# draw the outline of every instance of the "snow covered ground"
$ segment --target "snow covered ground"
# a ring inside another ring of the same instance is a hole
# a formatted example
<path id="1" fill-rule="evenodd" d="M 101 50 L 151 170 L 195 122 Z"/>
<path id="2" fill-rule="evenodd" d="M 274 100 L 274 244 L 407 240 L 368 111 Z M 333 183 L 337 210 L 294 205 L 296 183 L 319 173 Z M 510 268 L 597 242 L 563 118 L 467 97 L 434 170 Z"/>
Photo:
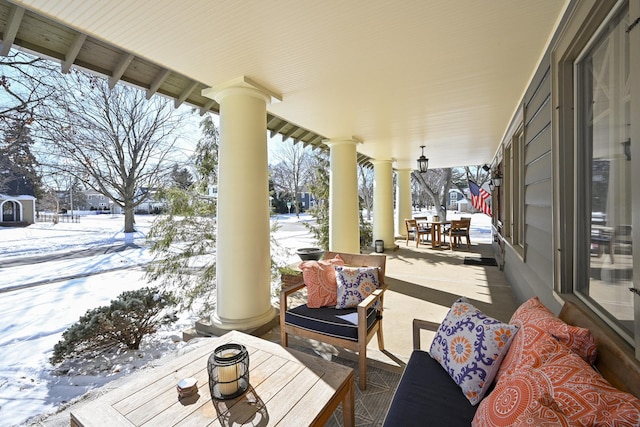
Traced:
<path id="1" fill-rule="evenodd" d="M 144 277 L 144 265 L 152 259 L 144 240 L 154 216 L 136 216 L 136 224 L 138 229 L 132 245 L 124 245 L 123 216 L 94 215 L 82 217 L 80 223 L 40 223 L 24 228 L 0 228 L 0 419 L 3 426 L 23 425 L 36 416 L 55 412 L 60 405 L 79 397 L 88 391 L 134 371 L 185 345 L 181 340 L 181 331 L 193 326 L 198 317 L 191 313 L 182 313 L 177 323 L 162 330 L 145 340 L 140 350 L 106 354 L 102 358 L 53 366 L 49 362 L 53 347 L 67 328 L 89 309 L 108 304 L 123 291 L 141 288 L 148 285 Z M 276 218 L 281 227 L 274 235 L 282 248 L 276 256 L 282 264 L 296 262 L 295 248 L 314 246 L 314 240 L 300 222 L 311 220 L 309 216 L 282 215 Z M 488 242 L 491 238 L 489 217 L 476 214 L 472 221 L 472 242 Z M 454 219 L 460 215 L 452 213 L 448 219 Z"/>
<path id="2" fill-rule="evenodd" d="M 55 412 L 57 407 L 95 388 L 138 369 L 163 355 L 184 345 L 181 341 L 181 331 L 193 326 L 197 316 L 189 313 L 182 313 L 178 322 L 147 339 L 139 351 L 127 351 L 106 355 L 99 360 L 93 360 L 54 367 L 48 362 L 53 347 L 61 338 L 62 332 L 89 309 L 108 304 L 122 292 L 147 286 L 143 266 L 152 259 L 144 238 L 154 217 L 136 216 L 138 232 L 132 245 L 124 245 L 123 216 L 95 215 L 82 217 L 80 223 L 40 223 L 24 228 L 0 228 L 0 413 L 1 425 L 12 426 L 26 423 L 27 419 L 42 414 Z M 281 216 L 277 221 L 284 226 L 276 234 L 284 249 L 281 253 L 287 263 L 297 259 L 291 248 L 312 245 L 312 239 L 301 225 L 287 226 L 290 222 L 297 223 L 310 217 Z"/>

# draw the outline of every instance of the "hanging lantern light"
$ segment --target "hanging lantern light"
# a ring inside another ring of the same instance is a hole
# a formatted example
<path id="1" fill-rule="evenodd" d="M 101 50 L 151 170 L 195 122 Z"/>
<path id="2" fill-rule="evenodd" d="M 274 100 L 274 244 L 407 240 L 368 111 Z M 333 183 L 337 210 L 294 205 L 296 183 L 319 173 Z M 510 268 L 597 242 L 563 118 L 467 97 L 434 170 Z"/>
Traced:
<path id="1" fill-rule="evenodd" d="M 419 172 L 422 173 L 426 172 L 428 169 L 428 165 L 429 159 L 424 156 L 424 149 L 425 145 L 421 146 L 422 152 L 421 156 L 417 159 L 418 169 Z"/>

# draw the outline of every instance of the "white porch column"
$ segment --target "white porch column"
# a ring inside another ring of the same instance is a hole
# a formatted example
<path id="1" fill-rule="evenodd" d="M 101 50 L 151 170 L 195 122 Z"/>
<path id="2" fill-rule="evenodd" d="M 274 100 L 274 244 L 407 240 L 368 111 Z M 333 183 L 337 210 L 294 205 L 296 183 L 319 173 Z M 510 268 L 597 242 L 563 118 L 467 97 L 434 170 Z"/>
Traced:
<path id="1" fill-rule="evenodd" d="M 218 87 L 204 90 L 202 95 L 215 99 L 220 105 L 220 133 L 217 219 L 217 248 L 216 252 L 217 300 L 215 313 L 210 317 L 214 327 L 227 330 L 235 329 L 249 330 L 268 323 L 276 314 L 270 302 L 270 239 L 266 113 L 266 105 L 273 95 L 265 89 L 246 78 L 242 77 Z"/>
<path id="2" fill-rule="evenodd" d="M 405 237 L 407 233 L 404 220 L 412 217 L 411 177 L 412 170 L 408 168 L 396 170 L 397 176 L 396 199 L 396 215 L 395 220 L 396 234 Z"/>
<path id="3" fill-rule="evenodd" d="M 393 177 L 392 160 L 372 160 L 374 167 L 374 182 L 373 209 L 374 213 L 373 220 L 373 240 L 383 240 L 385 249 L 390 249 L 395 248 L 395 242 L 393 216 Z"/>
<path id="4" fill-rule="evenodd" d="M 356 145 L 360 141 L 348 139 L 332 139 L 324 141 L 330 148 L 330 183 L 329 206 L 329 251 L 360 253 L 359 202 L 357 176 L 357 160 Z"/>

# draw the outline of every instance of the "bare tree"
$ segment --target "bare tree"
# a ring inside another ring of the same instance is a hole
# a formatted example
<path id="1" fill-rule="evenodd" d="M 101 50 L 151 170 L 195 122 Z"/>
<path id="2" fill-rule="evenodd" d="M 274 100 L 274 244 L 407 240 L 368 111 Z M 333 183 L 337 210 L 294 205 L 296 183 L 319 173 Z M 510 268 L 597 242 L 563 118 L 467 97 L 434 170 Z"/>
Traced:
<path id="1" fill-rule="evenodd" d="M 458 190 L 464 194 L 464 190 L 468 188 L 468 181 L 471 180 L 481 186 L 490 179 L 490 173 L 481 166 L 466 166 L 462 168 L 457 168 L 453 170 L 453 181 L 452 183 Z"/>
<path id="2" fill-rule="evenodd" d="M 59 74 L 59 67 L 50 61 L 40 59 L 12 49 L 7 56 L 0 56 L 0 116 L 0 125 L 4 126 L 13 122 L 20 122 L 29 124 L 39 116 L 40 107 L 53 97 L 57 90 L 55 80 L 49 78 L 53 75 Z"/>
<path id="3" fill-rule="evenodd" d="M 12 49 L 7 56 L 0 56 L 0 131 L 3 136 L 0 145 L 0 192 L 16 191 L 28 194 L 15 187 L 19 179 L 29 183 L 30 191 L 37 197 L 41 197 L 40 190 L 40 177 L 36 175 L 37 162 L 32 155 L 33 142 L 29 134 L 31 124 L 42 117 L 47 102 L 55 97 L 56 87 L 55 81 L 50 77 L 60 73 L 52 62 L 37 58 Z"/>
<path id="4" fill-rule="evenodd" d="M 446 208 L 448 192 L 452 184 L 452 168 L 447 168 L 443 169 L 430 169 L 424 173 L 413 170 L 412 176 L 419 184 L 422 189 L 428 194 L 434 205 L 438 216 L 442 219 L 446 219 Z"/>
<path id="5" fill-rule="evenodd" d="M 361 199 L 361 207 L 367 210 L 367 219 L 371 221 L 371 215 L 373 208 L 373 186 L 374 176 L 373 169 L 364 166 L 359 164 L 358 168 L 359 184 L 359 195 Z"/>
<path id="6" fill-rule="evenodd" d="M 170 102 L 157 96 L 147 101 L 144 92 L 126 85 L 117 85 L 111 89 L 106 80 L 78 71 L 73 71 L 70 76 L 60 80 L 64 86 L 59 99 L 58 110 L 51 110 L 52 119 L 41 132 L 48 137 L 48 145 L 58 161 L 48 164 L 56 173 L 65 173 L 77 178 L 86 185 L 110 198 L 114 203 L 123 208 L 125 217 L 124 233 L 135 232 L 135 208 L 145 201 L 151 191 L 157 188 L 170 172 L 171 165 L 168 158 L 176 142 L 181 115 L 174 110 Z"/>
<path id="7" fill-rule="evenodd" d="M 304 147 L 300 144 L 292 144 L 282 143 L 274 156 L 271 169 L 272 180 L 276 191 L 290 194 L 293 198 L 295 208 L 296 216 L 299 217 L 299 195 L 304 187 L 307 183 L 310 172 L 309 161 L 309 150 Z"/>
<path id="8" fill-rule="evenodd" d="M 464 194 L 468 186 L 468 180 L 472 180 L 481 186 L 490 178 L 489 172 L 484 170 L 483 166 L 464 166 L 466 167 L 441 169 L 431 169 L 422 174 L 416 171 L 412 172 L 413 181 L 412 185 L 416 185 L 415 191 L 412 192 L 414 201 L 416 201 L 420 204 L 430 204 L 423 199 L 425 194 L 435 207 L 438 215 L 442 218 L 446 218 L 446 209 L 448 193 L 450 188 L 454 187 Z"/>

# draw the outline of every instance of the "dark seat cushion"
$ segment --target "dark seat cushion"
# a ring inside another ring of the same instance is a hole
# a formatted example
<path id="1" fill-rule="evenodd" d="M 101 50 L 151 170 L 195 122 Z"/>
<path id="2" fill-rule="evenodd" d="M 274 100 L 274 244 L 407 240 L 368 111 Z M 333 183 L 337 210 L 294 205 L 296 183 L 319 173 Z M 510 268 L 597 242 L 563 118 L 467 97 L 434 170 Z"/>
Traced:
<path id="1" fill-rule="evenodd" d="M 305 304 L 289 310 L 285 313 L 285 323 L 289 325 L 335 337 L 344 338 L 353 341 L 358 341 L 357 318 L 357 308 L 339 309 L 332 307 L 310 308 Z M 373 325 L 377 318 L 378 313 L 374 306 L 367 312 L 367 330 Z"/>
<path id="2" fill-rule="evenodd" d="M 426 351 L 414 350 L 409 360 L 394 396 L 392 403 L 384 423 L 384 427 L 429 426 L 462 426 L 469 427 L 477 409 L 477 406 L 472 406 L 464 395 L 460 388 L 436 360 L 432 359 Z"/>

